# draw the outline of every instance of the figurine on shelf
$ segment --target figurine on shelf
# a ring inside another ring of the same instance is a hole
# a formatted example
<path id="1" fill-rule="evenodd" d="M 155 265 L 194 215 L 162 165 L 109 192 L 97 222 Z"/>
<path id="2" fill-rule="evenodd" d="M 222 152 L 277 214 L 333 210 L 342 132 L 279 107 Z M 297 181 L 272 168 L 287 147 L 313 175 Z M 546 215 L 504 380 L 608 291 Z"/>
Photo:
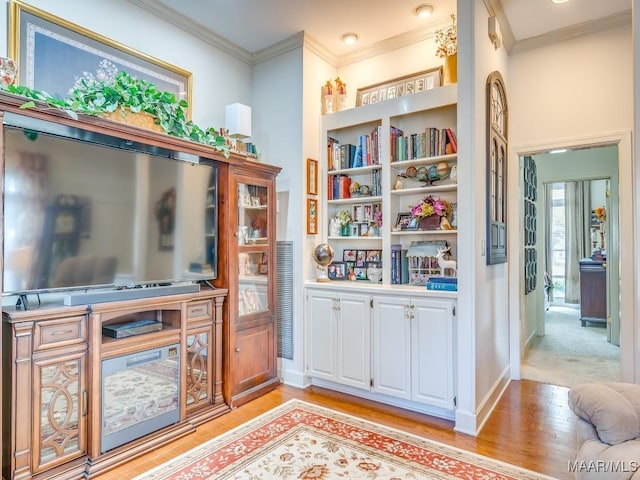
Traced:
<path id="1" fill-rule="evenodd" d="M 332 237 L 341 235 L 341 227 L 340 223 L 337 218 L 332 218 L 330 222 L 329 235 L 330 236 Z"/>
<path id="2" fill-rule="evenodd" d="M 448 260 L 444 259 L 444 253 L 450 253 L 450 247 L 445 249 L 438 249 L 436 256 L 440 270 L 440 275 L 445 277 L 445 270 L 450 268 L 453 272 L 453 276 L 457 276 L 457 262 L 454 260 Z"/>

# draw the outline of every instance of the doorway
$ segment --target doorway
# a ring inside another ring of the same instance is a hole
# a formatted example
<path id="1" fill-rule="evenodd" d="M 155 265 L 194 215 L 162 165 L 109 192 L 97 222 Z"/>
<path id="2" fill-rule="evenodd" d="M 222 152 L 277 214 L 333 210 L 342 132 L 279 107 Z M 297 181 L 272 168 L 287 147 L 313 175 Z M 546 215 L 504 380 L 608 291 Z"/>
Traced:
<path id="1" fill-rule="evenodd" d="M 587 381 L 617 381 L 621 379 L 619 346 L 620 330 L 619 281 L 613 283 L 611 279 L 619 279 L 618 219 L 619 215 L 618 163 L 619 153 L 616 144 L 584 148 L 571 148 L 560 151 L 552 149 L 530 155 L 536 163 L 538 196 L 536 222 L 538 288 L 523 297 L 525 321 L 521 322 L 523 346 L 520 369 L 521 378 L 570 387 Z M 581 322 L 580 260 L 589 258 L 602 250 L 607 257 L 605 264 L 613 265 L 606 273 L 606 316 L 601 322 Z M 595 232 L 591 224 L 591 210 L 606 205 L 609 216 L 606 228 Z M 603 233 L 602 242 L 611 247 L 608 252 L 600 242 L 599 233 Z M 594 248 L 594 238 L 598 248 Z M 578 199 L 579 209 L 575 206 Z"/>

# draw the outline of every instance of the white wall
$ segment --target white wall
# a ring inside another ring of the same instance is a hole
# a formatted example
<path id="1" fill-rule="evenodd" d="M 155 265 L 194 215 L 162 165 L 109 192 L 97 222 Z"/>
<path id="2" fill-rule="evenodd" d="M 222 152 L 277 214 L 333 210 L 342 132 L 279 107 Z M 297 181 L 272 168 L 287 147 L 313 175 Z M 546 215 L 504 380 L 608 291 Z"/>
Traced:
<path id="1" fill-rule="evenodd" d="M 629 137 L 632 128 L 633 106 L 629 99 L 633 98 L 632 68 L 633 62 L 631 25 L 608 30 L 513 55 L 509 60 L 510 127 L 510 165 L 518 165 L 517 156 L 559 146 L 588 145 L 599 141 L 604 137 Z M 512 346 L 522 345 L 533 332 L 542 314 L 539 295 L 529 295 L 525 297 L 521 285 L 510 297 L 512 318 L 520 320 L 521 338 L 512 341 Z M 509 205 L 520 205 L 521 197 L 518 182 L 509 181 Z M 624 167 L 631 171 L 631 157 L 622 148 L 620 162 L 621 182 L 631 182 L 624 175 Z M 634 224 L 631 206 L 621 210 L 621 228 L 630 228 Z M 520 228 L 509 237 L 510 251 L 521 251 Z M 519 273 L 523 262 L 511 266 L 510 274 L 520 282 Z M 509 217 L 512 225 L 521 217 L 520 212 L 511 210 Z M 631 266 L 633 254 L 626 259 L 622 250 L 621 262 Z M 621 195 L 632 190 L 621 185 Z M 630 286 L 634 275 L 631 269 L 628 281 Z M 517 364 L 520 358 L 513 358 Z"/>

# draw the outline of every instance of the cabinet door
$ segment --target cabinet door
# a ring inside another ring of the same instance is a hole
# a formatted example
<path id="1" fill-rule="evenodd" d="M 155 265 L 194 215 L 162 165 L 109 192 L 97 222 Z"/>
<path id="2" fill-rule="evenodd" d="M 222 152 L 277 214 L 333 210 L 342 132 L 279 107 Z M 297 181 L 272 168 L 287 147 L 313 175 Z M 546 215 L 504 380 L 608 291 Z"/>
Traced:
<path id="1" fill-rule="evenodd" d="M 356 294 L 339 294 L 337 333 L 337 381 L 342 384 L 370 390 L 370 350 L 371 344 L 370 337 L 371 333 L 369 296 Z"/>
<path id="2" fill-rule="evenodd" d="M 189 328 L 187 332 L 186 341 L 186 357 L 185 361 L 186 377 L 186 407 L 188 412 L 207 405 L 211 403 L 212 380 L 213 376 L 212 367 L 215 355 L 212 344 L 212 325 L 207 325 L 197 328 Z"/>
<path id="3" fill-rule="evenodd" d="M 307 299 L 307 328 L 308 342 L 307 371 L 309 376 L 335 381 L 337 377 L 337 316 L 338 300 L 333 292 L 321 292 L 309 291 Z"/>
<path id="4" fill-rule="evenodd" d="M 233 350 L 234 392 L 241 392 L 268 381 L 276 376 L 275 355 L 274 323 L 268 323 L 236 332 Z"/>
<path id="5" fill-rule="evenodd" d="M 452 303 L 448 301 L 420 299 L 412 299 L 412 326 L 411 341 L 412 363 L 412 400 L 443 408 L 452 409 L 454 396 L 453 381 L 453 322 Z"/>
<path id="6" fill-rule="evenodd" d="M 389 395 L 405 399 L 411 399 L 411 357 L 410 352 L 411 340 L 409 299 L 379 297 L 374 300 L 373 317 L 373 388 L 375 392 Z"/>
<path id="7" fill-rule="evenodd" d="M 37 359 L 33 363 L 34 396 L 33 415 L 33 448 L 32 471 L 36 473 L 84 455 L 86 451 L 86 383 L 85 374 L 86 350 L 55 357 Z"/>

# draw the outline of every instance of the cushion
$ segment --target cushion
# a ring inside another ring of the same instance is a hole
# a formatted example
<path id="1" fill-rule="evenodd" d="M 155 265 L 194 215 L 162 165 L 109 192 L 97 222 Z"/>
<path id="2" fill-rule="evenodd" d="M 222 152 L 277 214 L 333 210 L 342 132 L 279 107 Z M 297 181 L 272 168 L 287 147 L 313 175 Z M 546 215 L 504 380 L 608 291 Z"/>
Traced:
<path id="1" fill-rule="evenodd" d="M 569 405 L 572 411 L 581 418 L 593 424 L 597 431 L 600 440 L 608 444 L 613 445 L 640 437 L 640 385 L 613 382 L 611 383 L 590 383 L 579 385 L 570 389 L 569 394 Z"/>

